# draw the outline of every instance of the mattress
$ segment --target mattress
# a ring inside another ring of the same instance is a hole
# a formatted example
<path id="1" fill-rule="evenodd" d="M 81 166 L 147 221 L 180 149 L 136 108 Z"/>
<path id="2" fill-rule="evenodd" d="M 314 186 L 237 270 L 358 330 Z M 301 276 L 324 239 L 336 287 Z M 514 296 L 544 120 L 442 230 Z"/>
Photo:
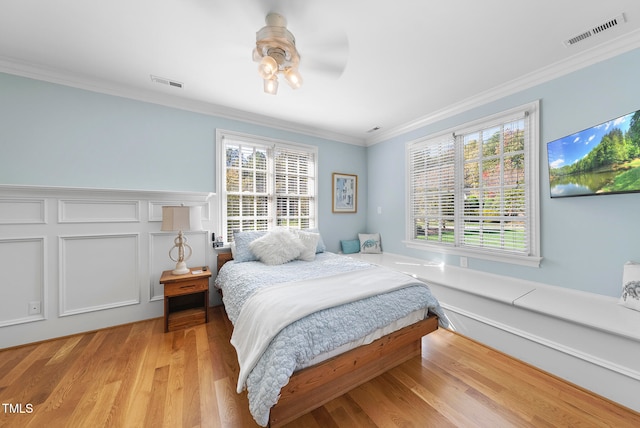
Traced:
<path id="1" fill-rule="evenodd" d="M 265 426 L 268 422 L 270 408 L 276 403 L 281 390 L 295 371 L 314 365 L 347 351 L 372 342 L 379 338 L 425 318 L 432 312 L 440 319 L 447 320 L 442 310 L 426 284 L 411 278 L 412 285 L 400 289 L 317 311 L 286 326 L 273 338 L 251 371 L 241 369 L 246 377 L 239 378 L 238 387 L 242 387 L 242 379 L 246 379 L 250 411 L 258 424 Z M 267 266 L 257 261 L 242 262 L 228 261 L 218 273 L 215 285 L 223 291 L 223 301 L 229 318 L 234 325 L 234 334 L 240 330 L 236 324 L 245 303 L 260 290 L 293 282 L 314 282 L 317 278 L 347 276 L 354 272 L 381 268 L 370 263 L 331 253 L 319 253 L 312 262 L 297 260 L 277 266 Z M 403 275 L 406 281 L 407 275 L 394 271 L 393 275 Z"/>

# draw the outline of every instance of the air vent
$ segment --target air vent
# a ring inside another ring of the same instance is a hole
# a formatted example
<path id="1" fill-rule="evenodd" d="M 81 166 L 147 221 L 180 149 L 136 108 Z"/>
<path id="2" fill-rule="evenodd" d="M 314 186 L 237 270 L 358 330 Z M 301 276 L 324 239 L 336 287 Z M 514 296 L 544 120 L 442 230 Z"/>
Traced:
<path id="1" fill-rule="evenodd" d="M 565 46 L 569 47 L 594 36 L 614 28 L 625 23 L 626 22 L 624 14 L 621 14 L 580 34 L 569 39 L 564 41 Z"/>
<path id="2" fill-rule="evenodd" d="M 183 88 L 183 83 L 168 79 L 153 75 L 150 75 L 152 81 L 156 83 L 162 84 L 179 88 Z"/>

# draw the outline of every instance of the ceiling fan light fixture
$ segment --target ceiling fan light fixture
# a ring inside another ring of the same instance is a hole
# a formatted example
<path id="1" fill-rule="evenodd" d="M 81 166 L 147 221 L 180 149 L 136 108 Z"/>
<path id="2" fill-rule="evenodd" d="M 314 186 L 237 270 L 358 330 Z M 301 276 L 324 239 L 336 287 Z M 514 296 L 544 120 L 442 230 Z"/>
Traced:
<path id="1" fill-rule="evenodd" d="M 278 71 L 278 63 L 273 57 L 269 56 L 264 56 L 260 61 L 259 68 L 258 66 L 258 71 L 260 75 L 263 79 L 270 79 L 276 75 Z"/>
<path id="2" fill-rule="evenodd" d="M 297 89 L 301 87 L 302 83 L 302 78 L 299 72 L 296 68 L 290 67 L 291 68 L 287 68 L 284 72 L 285 78 L 289 84 L 293 89 Z"/>
<path id="3" fill-rule="evenodd" d="M 259 62 L 258 73 L 264 81 L 264 92 L 274 95 L 277 91 L 277 74 L 282 73 L 289 84 L 294 89 L 299 88 L 302 84 L 302 78 L 298 70 L 298 65 L 300 60 L 300 56 L 295 45 L 295 38 L 292 33 L 286 29 L 286 20 L 282 15 L 275 13 L 269 13 L 266 18 L 266 26 L 260 29 L 256 34 L 256 46 L 253 51 L 253 61 Z"/>
<path id="4" fill-rule="evenodd" d="M 253 49 L 252 54 L 252 60 L 255 62 L 260 62 L 263 56 L 257 47 Z"/>
<path id="5" fill-rule="evenodd" d="M 264 92 L 268 94 L 275 95 L 277 94 L 278 85 L 278 81 L 277 76 L 274 75 L 273 77 L 268 79 L 264 79 Z"/>

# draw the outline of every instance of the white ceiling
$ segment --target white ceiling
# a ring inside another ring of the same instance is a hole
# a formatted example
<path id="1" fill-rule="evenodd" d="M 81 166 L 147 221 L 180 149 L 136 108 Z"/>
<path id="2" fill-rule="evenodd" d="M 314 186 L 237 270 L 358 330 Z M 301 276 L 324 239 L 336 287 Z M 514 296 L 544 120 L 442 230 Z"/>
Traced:
<path id="1" fill-rule="evenodd" d="M 370 143 L 449 114 L 558 76 L 640 46 L 640 0 L 394 0 L 267 0 L 121 0 L 99 1 L 75 0 L 3 0 L 0 18 L 0 71 L 232 118 L 242 119 L 357 144 Z M 264 26 L 264 16 L 271 10 L 285 15 L 302 57 L 300 69 L 305 84 L 295 92 L 282 81 L 277 96 L 266 95 L 251 56 L 257 30 Z M 622 14 L 626 22 L 567 48 L 562 42 Z M 182 89 L 151 82 L 150 74 L 184 83 Z M 341 74 L 323 72 L 319 66 L 345 62 L 346 66 Z M 366 132 L 377 125 L 380 131 Z"/>

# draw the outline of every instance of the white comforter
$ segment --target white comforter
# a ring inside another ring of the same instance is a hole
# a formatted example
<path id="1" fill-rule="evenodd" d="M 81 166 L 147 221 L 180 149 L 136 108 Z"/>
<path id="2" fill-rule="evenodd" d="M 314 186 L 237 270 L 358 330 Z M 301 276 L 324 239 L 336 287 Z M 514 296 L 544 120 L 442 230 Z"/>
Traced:
<path id="1" fill-rule="evenodd" d="M 407 316 L 415 311 L 428 311 L 438 316 L 442 327 L 446 327 L 446 317 L 436 299 L 425 284 L 416 282 L 418 284 L 375 295 L 313 312 L 286 326 L 275 335 L 251 370 L 247 369 L 248 363 L 242 362 L 244 381 L 239 382 L 240 387 L 245 382 L 251 413 L 259 425 L 267 426 L 270 409 L 277 402 L 282 387 L 287 384 L 294 371 L 307 366 L 316 357 L 330 353 L 347 344 L 352 343 Z M 308 281 L 317 278 L 333 277 L 334 286 L 341 290 L 354 287 L 340 280 L 339 274 L 371 269 L 374 265 L 358 260 L 330 253 L 319 253 L 313 262 L 296 260 L 279 266 L 266 266 L 260 262 L 228 263 L 219 271 L 215 285 L 223 290 L 225 309 L 233 325 L 236 344 L 244 335 L 236 332 L 239 322 L 240 315 L 251 297 L 262 290 L 288 282 Z M 266 304 L 254 323 L 259 326 L 271 314 L 281 312 Z M 318 294 L 330 298 L 338 292 L 329 290 L 329 285 L 319 286 Z M 368 281 L 355 280 L 356 286 L 369 286 Z M 278 300 L 291 302 L 288 294 Z M 300 294 L 308 293 L 298 286 Z M 248 309 L 243 317 L 255 311 Z M 255 346 L 262 348 L 264 344 Z"/>
<path id="2" fill-rule="evenodd" d="M 317 311 L 406 287 L 423 284 L 406 274 L 375 266 L 362 270 L 302 281 L 282 283 L 256 291 L 245 303 L 235 325 L 231 341 L 237 352 L 240 368 L 237 389 L 238 394 L 244 390 L 247 377 L 273 338 L 287 325 Z"/>

